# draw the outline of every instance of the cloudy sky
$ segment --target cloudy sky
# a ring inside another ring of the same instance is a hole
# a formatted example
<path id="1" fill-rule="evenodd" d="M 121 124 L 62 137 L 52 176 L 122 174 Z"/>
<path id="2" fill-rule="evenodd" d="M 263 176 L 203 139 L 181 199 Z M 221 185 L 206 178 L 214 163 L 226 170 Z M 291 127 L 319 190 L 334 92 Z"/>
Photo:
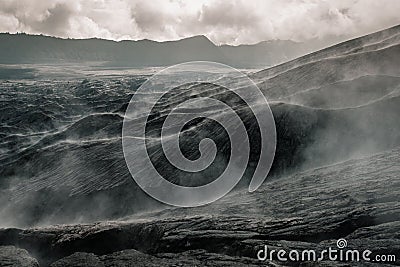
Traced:
<path id="1" fill-rule="evenodd" d="M 316 38 L 322 39 L 336 37 L 354 37 L 398 24 L 400 24 L 400 1 L 394 0 L 255 0 L 94 0 L 0 0 L 0 32 L 22 32 L 74 38 L 82 38 L 95 37 L 118 40 L 127 39 L 149 39 L 161 41 L 179 39 L 195 35 L 205 35 L 216 44 L 233 44 L 254 43 L 266 40 L 281 39 L 299 41 L 305 41 Z"/>

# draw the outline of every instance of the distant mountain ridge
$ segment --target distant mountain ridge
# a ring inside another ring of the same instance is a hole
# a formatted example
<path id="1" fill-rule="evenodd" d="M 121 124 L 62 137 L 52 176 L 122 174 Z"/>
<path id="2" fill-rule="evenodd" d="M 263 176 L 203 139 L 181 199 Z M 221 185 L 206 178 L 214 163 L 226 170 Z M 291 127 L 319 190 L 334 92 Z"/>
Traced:
<path id="1" fill-rule="evenodd" d="M 315 49 L 304 43 L 297 43 L 292 41 L 282 40 L 269 41 L 251 45 L 243 45 L 235 46 L 225 45 L 217 46 L 204 36 L 195 36 L 175 41 L 159 42 L 148 40 L 133 41 L 129 40 L 116 42 L 116 41 L 95 38 L 89 39 L 65 39 L 40 35 L 18 34 L 0 33 L 0 64 L 12 64 L 33 63 L 42 64 L 49 63 L 80 62 L 103 62 L 107 65 L 114 66 L 159 66 L 175 64 L 188 61 L 199 60 L 215 61 L 238 67 L 262 67 L 271 66 L 298 57 Z"/>

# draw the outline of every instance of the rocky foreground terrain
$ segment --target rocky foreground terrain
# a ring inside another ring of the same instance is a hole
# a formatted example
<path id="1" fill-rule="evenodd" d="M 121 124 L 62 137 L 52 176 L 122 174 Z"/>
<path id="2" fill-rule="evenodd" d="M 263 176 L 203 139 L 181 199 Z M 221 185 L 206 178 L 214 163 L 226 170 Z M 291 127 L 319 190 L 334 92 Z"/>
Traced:
<path id="1" fill-rule="evenodd" d="M 375 254 L 396 255 L 397 261 L 385 263 L 399 265 L 400 249 L 400 206 L 398 199 L 400 192 L 400 181 L 398 177 L 400 170 L 400 148 L 360 159 L 356 159 L 307 171 L 267 182 L 258 190 L 251 194 L 244 189 L 233 193 L 219 201 L 203 207 L 189 209 L 173 208 L 139 215 L 125 220 L 73 225 L 58 225 L 45 227 L 22 229 L 12 228 L 0 230 L 0 266 L 83 266 L 248 266 L 259 265 L 276 266 L 289 264 L 275 260 L 262 263 L 256 259 L 256 253 L 263 245 L 267 245 L 272 249 L 314 249 L 321 251 L 329 246 L 336 247 L 336 239 L 343 238 L 347 239 L 349 249 L 370 250 Z M 312 266 L 311 263 L 299 263 L 293 262 L 288 265 Z M 377 264 L 361 262 L 359 267 Z M 336 265 L 336 262 L 326 262 L 327 266 Z"/>

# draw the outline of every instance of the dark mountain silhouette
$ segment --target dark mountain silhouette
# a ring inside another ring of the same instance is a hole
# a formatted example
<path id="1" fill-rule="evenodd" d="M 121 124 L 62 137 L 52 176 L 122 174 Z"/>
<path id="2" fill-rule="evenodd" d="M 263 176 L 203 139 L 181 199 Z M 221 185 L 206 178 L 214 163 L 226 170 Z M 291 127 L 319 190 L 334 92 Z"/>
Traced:
<path id="1" fill-rule="evenodd" d="M 109 66 L 158 66 L 175 64 L 188 61 L 201 60 L 219 62 L 239 67 L 265 67 L 292 59 L 311 51 L 312 47 L 302 43 L 280 40 L 264 42 L 252 45 L 231 46 L 227 45 L 217 46 L 204 36 L 196 36 L 176 41 L 158 42 L 149 40 L 131 41 L 115 41 L 100 39 L 64 39 L 40 35 L 0 33 L 0 63 L 7 64 L 32 63 L 47 63 L 94 62 L 104 62 Z"/>

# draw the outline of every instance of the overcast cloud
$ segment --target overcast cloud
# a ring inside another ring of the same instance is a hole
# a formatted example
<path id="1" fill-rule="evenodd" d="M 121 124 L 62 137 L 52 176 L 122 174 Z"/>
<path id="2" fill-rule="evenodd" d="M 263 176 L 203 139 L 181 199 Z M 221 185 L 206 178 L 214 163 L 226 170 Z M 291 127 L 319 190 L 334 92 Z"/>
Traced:
<path id="1" fill-rule="evenodd" d="M 195 35 L 205 35 L 217 44 L 227 43 L 231 44 L 254 43 L 266 40 L 279 39 L 303 41 L 315 38 L 323 39 L 340 36 L 351 37 L 357 36 L 395 25 L 400 23 L 400 0 L 333 0 L 329 1 L 317 0 L 231 0 L 141 0 L 90 0 L 0 0 L 0 32 L 22 32 L 74 38 L 84 38 L 95 37 L 118 40 L 127 39 L 149 39 L 161 41 L 179 39 Z"/>

